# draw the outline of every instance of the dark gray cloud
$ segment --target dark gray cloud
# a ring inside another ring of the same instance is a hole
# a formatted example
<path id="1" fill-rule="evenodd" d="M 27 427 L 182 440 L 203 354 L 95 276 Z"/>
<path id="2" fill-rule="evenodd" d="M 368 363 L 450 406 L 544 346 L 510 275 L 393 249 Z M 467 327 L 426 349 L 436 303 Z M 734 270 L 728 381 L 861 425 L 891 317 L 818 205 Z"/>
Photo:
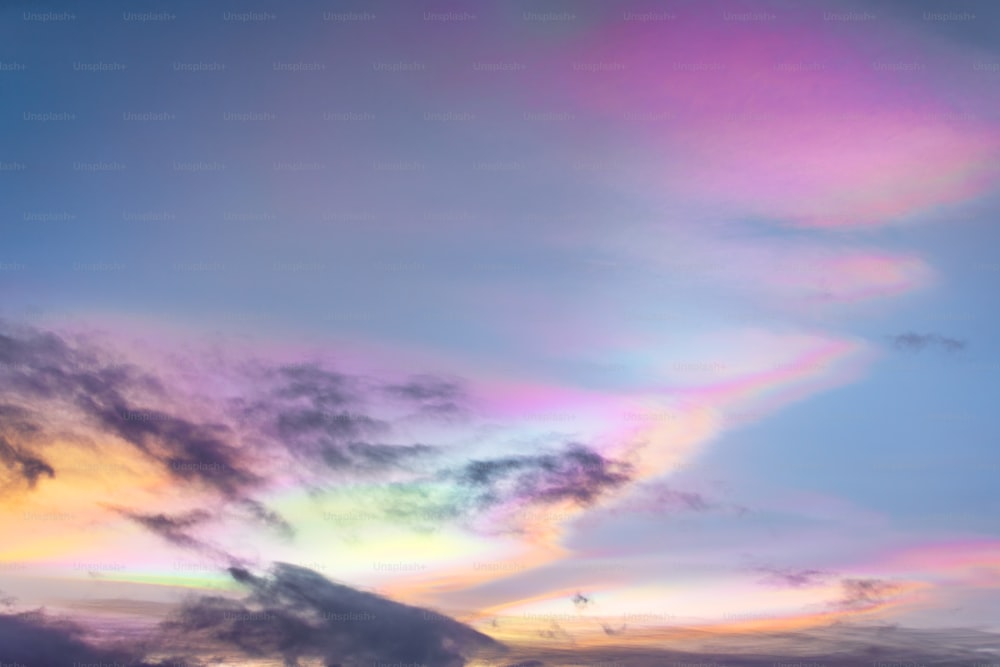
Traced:
<path id="1" fill-rule="evenodd" d="M 398 466 L 407 461 L 436 452 L 437 448 L 432 446 L 419 444 L 409 445 L 386 445 L 382 444 L 353 442 L 346 447 L 355 462 L 362 462 L 378 468 Z"/>
<path id="2" fill-rule="evenodd" d="M 849 578 L 841 580 L 842 594 L 842 599 L 835 604 L 839 607 L 846 609 L 864 608 L 884 603 L 886 599 L 899 590 L 899 585 L 877 579 L 861 579 Z"/>
<path id="3" fill-rule="evenodd" d="M 545 453 L 473 460 L 432 471 L 415 482 L 388 483 L 387 489 L 397 489 L 403 492 L 386 495 L 386 505 L 380 509 L 380 516 L 387 520 L 406 524 L 417 530 L 433 530 L 445 522 L 454 522 L 476 532 L 520 532 L 533 516 L 541 518 L 544 513 L 536 508 L 568 501 L 581 506 L 591 506 L 603 496 L 631 483 L 633 470 L 630 463 L 608 458 L 581 443 L 569 443 L 561 449 Z M 476 523 L 479 516 L 496 508 L 516 510 L 502 522 Z"/>
<path id="4" fill-rule="evenodd" d="M 937 334 L 919 334 L 910 332 L 893 336 L 891 339 L 895 348 L 900 350 L 915 351 L 921 351 L 926 348 L 931 347 L 938 347 L 949 352 L 955 352 L 964 350 L 966 346 L 966 342 L 961 340 L 945 337 Z"/>
<path id="5" fill-rule="evenodd" d="M 44 420 L 33 411 L 12 403 L 0 403 L 0 465 L 6 468 L 7 474 L 0 476 L 0 489 L 22 487 L 35 488 L 40 477 L 54 478 L 56 474 L 55 469 L 42 455 L 39 450 L 43 442 Z"/>
<path id="6" fill-rule="evenodd" d="M 200 492 L 220 495 L 223 503 L 212 502 L 208 507 L 219 516 L 231 509 L 242 510 L 244 518 L 290 537 L 292 528 L 282 517 L 253 497 L 266 485 L 267 477 L 250 470 L 255 454 L 228 423 L 199 420 L 173 406 L 190 404 L 192 398 L 169 391 L 164 381 L 151 372 L 127 363 L 92 342 L 71 339 L 48 332 L 0 325 L 0 464 L 18 476 L 30 491 L 43 477 L 56 477 L 59 467 L 42 456 L 42 447 L 52 439 L 51 414 L 64 414 L 69 432 L 58 435 L 86 441 L 92 435 L 119 437 L 149 459 L 159 464 L 174 481 Z M 228 560 L 228 556 L 189 534 L 194 520 L 208 521 L 209 511 L 178 517 L 122 510 L 123 515 L 178 547 L 209 553 Z M 322 385 L 321 378 L 292 367 L 286 391 L 290 393 L 309 391 L 329 402 L 333 390 Z M 103 456 L 99 443 L 87 445 L 95 457 Z"/>
<path id="7" fill-rule="evenodd" d="M 180 515 L 170 516 L 162 513 L 156 514 L 146 514 L 125 510 L 119 510 L 122 515 L 172 544 L 183 548 L 203 551 L 208 549 L 207 545 L 190 534 L 190 530 L 208 522 L 212 519 L 212 514 L 204 510 L 197 510 Z"/>
<path id="8" fill-rule="evenodd" d="M 595 518 L 608 517 L 644 515 L 660 516 L 669 514 L 721 512 L 741 516 L 749 511 L 746 507 L 714 498 L 699 491 L 679 490 L 661 482 L 653 482 L 636 485 L 627 495 L 606 508 L 602 508 Z"/>
<path id="9" fill-rule="evenodd" d="M 38 420 L 17 405 L 24 403 L 43 404 L 55 411 L 76 410 L 90 426 L 128 442 L 146 456 L 158 462 L 178 481 L 194 482 L 217 491 L 232 499 L 246 497 L 262 480 L 240 466 L 240 449 L 228 427 L 220 424 L 200 422 L 138 403 L 133 397 L 144 396 L 166 404 L 168 396 L 160 379 L 132 365 L 116 361 L 107 353 L 85 343 L 67 340 L 53 333 L 24 328 L 7 327 L 0 335 L 0 391 L 7 407 L 0 414 L 0 430 L 8 432 L 6 461 L 19 464 L 32 482 L 42 474 L 53 476 L 58 472 L 36 454 L 26 451 L 27 431 L 39 429 Z M 19 431 L 22 442 L 10 442 L 10 430 Z"/>
<path id="10" fill-rule="evenodd" d="M 253 658 L 282 661 L 290 667 L 298 666 L 304 660 L 321 659 L 326 666 L 365 667 L 380 663 L 420 664 L 437 667 L 463 667 L 470 655 L 485 652 L 496 658 L 505 652 L 504 645 L 438 612 L 394 602 L 384 597 L 335 583 L 309 569 L 278 563 L 265 575 L 256 575 L 241 567 L 229 567 L 230 576 L 247 590 L 243 599 L 207 595 L 187 601 L 157 628 L 129 642 L 129 648 L 97 643 L 86 627 L 39 612 L 0 614 L 0 663 L 16 662 L 31 667 L 97 663 L 147 667 L 172 664 L 202 665 L 215 664 L 219 656 L 227 655 L 227 662 Z M 188 521 L 152 517 L 151 522 L 169 531 Z M 170 659 L 153 661 L 152 656 L 171 655 Z"/>
<path id="11" fill-rule="evenodd" d="M 39 457 L 25 451 L 21 448 L 12 444 L 0 435 L 0 462 L 26 482 L 30 488 L 35 488 L 38 478 L 44 475 L 50 478 L 55 478 L 55 472 L 51 465 Z"/>
<path id="12" fill-rule="evenodd" d="M 319 363 L 299 363 L 268 369 L 267 373 L 277 380 L 277 387 L 274 392 L 277 397 L 291 400 L 304 399 L 317 406 L 324 408 L 338 407 L 354 403 L 357 395 L 357 385 L 355 380 L 346 375 L 323 368 Z"/>
<path id="13" fill-rule="evenodd" d="M 291 524 L 278 513 L 272 510 L 262 503 L 253 499 L 244 499 L 238 505 L 247 511 L 253 519 L 259 523 L 267 526 L 279 534 L 287 538 L 293 537 L 295 532 Z"/>
<path id="14" fill-rule="evenodd" d="M 406 383 L 396 384 L 388 384 L 383 387 L 383 391 L 390 396 L 417 405 L 420 411 L 440 415 L 456 414 L 462 412 L 466 396 L 465 390 L 460 382 L 454 379 L 446 379 L 429 375 L 421 375 L 410 378 Z"/>
<path id="15" fill-rule="evenodd" d="M 632 467 L 629 463 L 606 458 L 587 446 L 577 443 L 570 443 L 560 452 L 470 461 L 455 474 L 459 483 L 471 491 L 475 504 L 483 508 L 510 502 L 547 504 L 568 500 L 584 505 L 590 505 L 603 495 L 627 484 L 632 479 Z"/>
<path id="16" fill-rule="evenodd" d="M 257 576 L 244 569 L 232 568 L 230 572 L 235 580 L 248 588 L 249 596 L 241 601 L 218 597 L 205 597 L 188 604 L 165 626 L 166 636 L 176 641 L 203 641 L 223 647 L 235 647 L 248 656 L 281 658 L 289 665 L 298 665 L 300 660 L 320 658 L 329 665 L 338 664 L 344 667 L 368 667 L 376 663 L 415 663 L 445 667 L 462 667 L 469 654 L 484 650 L 501 651 L 503 646 L 488 637 L 443 615 L 421 608 L 400 604 L 377 595 L 332 582 L 312 570 L 279 562 L 268 576 Z"/>
<path id="17" fill-rule="evenodd" d="M 19 439 L 37 437 L 43 432 L 39 416 L 26 408 L 8 403 L 0 404 L 0 426 L 6 436 Z"/>
<path id="18" fill-rule="evenodd" d="M 438 451 L 434 446 L 418 443 L 392 444 L 385 442 L 391 433 L 391 425 L 385 420 L 372 416 L 366 408 L 366 389 L 360 380 L 324 368 L 317 363 L 260 369 L 257 374 L 266 387 L 262 394 L 251 400 L 237 403 L 237 412 L 241 419 L 250 420 L 267 439 L 266 448 L 284 450 L 296 460 L 309 466 L 321 464 L 331 471 L 348 474 L 371 473 L 402 466 L 408 462 L 426 457 Z"/>
<path id="19" fill-rule="evenodd" d="M 702 494 L 697 492 L 679 491 L 667 488 L 657 488 L 651 499 L 656 510 L 684 510 L 696 512 L 705 512 L 714 508 L 716 504 L 710 501 Z"/>
<path id="20" fill-rule="evenodd" d="M 49 667 L 78 664 L 127 665 L 131 667 L 151 667 L 154 663 L 142 661 L 142 650 L 117 646 L 97 647 L 87 640 L 89 634 L 86 628 L 66 620 L 53 618 L 37 611 L 9 614 L 0 614 L 0 663 L 7 665 L 16 664 L 26 667 Z"/>
<path id="21" fill-rule="evenodd" d="M 832 574 L 823 570 L 809 569 L 802 569 L 787 567 L 783 568 L 771 566 L 759 566 L 752 570 L 765 575 L 760 582 L 766 585 L 780 587 L 799 588 L 823 581 Z"/>
<path id="22" fill-rule="evenodd" d="M 312 407 L 282 406 L 273 406 L 272 418 L 276 434 L 294 445 L 306 445 L 359 437 L 385 431 L 387 425 L 366 415 L 361 415 L 345 411 L 327 412 Z"/>
<path id="23" fill-rule="evenodd" d="M 611 636 L 618 635 L 622 634 L 626 632 L 628 628 L 627 624 L 623 624 L 616 628 L 606 623 L 601 623 L 602 631 L 607 635 Z"/>

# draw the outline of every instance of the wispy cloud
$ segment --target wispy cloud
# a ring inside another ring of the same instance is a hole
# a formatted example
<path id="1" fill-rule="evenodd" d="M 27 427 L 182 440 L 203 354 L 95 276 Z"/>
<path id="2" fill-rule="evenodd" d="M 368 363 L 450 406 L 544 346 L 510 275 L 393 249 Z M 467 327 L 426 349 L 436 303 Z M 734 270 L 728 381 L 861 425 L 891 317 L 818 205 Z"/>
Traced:
<path id="1" fill-rule="evenodd" d="M 891 337 L 893 345 L 897 350 L 912 351 L 921 351 L 930 347 L 937 347 L 949 352 L 963 351 L 966 347 L 965 341 L 931 333 L 921 334 L 910 332 Z"/>
<path id="2" fill-rule="evenodd" d="M 797 588 L 812 585 L 824 581 L 830 577 L 832 573 L 821 570 L 811 569 L 800 569 L 788 567 L 783 568 L 771 566 L 758 566 L 753 571 L 766 575 L 761 581 L 770 586 Z"/>
<path id="3" fill-rule="evenodd" d="M 843 598 L 836 604 L 841 607 L 851 609 L 868 607 L 880 604 L 893 594 L 900 590 L 899 584 L 876 579 L 865 579 L 847 578 L 840 581 L 843 592 Z"/>

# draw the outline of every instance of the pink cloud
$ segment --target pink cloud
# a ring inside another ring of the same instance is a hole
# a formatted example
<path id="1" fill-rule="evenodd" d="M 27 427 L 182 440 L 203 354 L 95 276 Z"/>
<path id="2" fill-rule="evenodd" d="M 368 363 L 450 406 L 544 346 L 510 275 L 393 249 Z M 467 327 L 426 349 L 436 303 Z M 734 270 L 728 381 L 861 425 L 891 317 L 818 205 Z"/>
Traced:
<path id="1" fill-rule="evenodd" d="M 568 74 L 556 86 L 600 115 L 631 128 L 639 154 L 659 156 L 660 166 L 624 178 L 674 201 L 679 197 L 698 200 L 755 217 L 775 218 L 805 226 L 860 226 L 881 224 L 976 195 L 997 179 L 994 164 L 1000 152 L 1000 131 L 966 113 L 960 103 L 985 104 L 975 89 L 952 90 L 953 73 L 965 71 L 969 64 L 949 53 L 931 51 L 906 35 L 882 29 L 878 34 L 843 36 L 831 31 L 811 13 L 784 10 L 781 25 L 733 25 L 714 16 L 684 17 L 668 28 L 617 24 L 593 33 L 582 44 L 576 60 L 603 63 L 614 70 Z M 663 122 L 623 122 L 656 113 L 666 114 Z"/>

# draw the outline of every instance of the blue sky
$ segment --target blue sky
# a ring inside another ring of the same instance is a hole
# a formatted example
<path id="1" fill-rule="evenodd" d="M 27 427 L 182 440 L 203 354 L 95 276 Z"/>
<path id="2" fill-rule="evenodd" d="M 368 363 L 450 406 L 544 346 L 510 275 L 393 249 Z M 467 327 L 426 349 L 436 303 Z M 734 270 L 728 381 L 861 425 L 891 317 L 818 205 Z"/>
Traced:
<path id="1" fill-rule="evenodd" d="M 715 2 L 577 3 L 423 6 L 388 2 L 330 6 L 173 3 L 69 8 L 11 3 L 0 9 L 2 235 L 0 239 L 0 482 L 0 526 L 19 538 L 0 551 L 0 589 L 13 595 L 5 627 L 62 633 L 51 619 L 24 615 L 39 605 L 84 624 L 88 608 L 114 627 L 154 628 L 170 612 L 187 623 L 221 594 L 232 613 L 301 613 L 286 595 L 304 580 L 327 592 L 336 611 L 403 604 L 437 610 L 465 625 L 435 625 L 433 637 L 475 630 L 459 658 L 422 645 L 376 654 L 309 628 L 297 658 L 407 659 L 428 664 L 488 664 L 497 641 L 517 656 L 557 666 L 570 645 L 596 652 L 643 647 L 652 665 L 668 650 L 708 650 L 679 640 L 678 627 L 703 629 L 724 642 L 752 630 L 763 656 L 768 632 L 802 632 L 790 655 L 818 646 L 845 624 L 997 632 L 1000 610 L 988 597 L 1000 583 L 995 396 L 1000 370 L 996 345 L 998 106 L 997 10 L 988 4 Z M 909 656 L 929 658 L 935 647 L 903 637 Z M 79 654 L 118 659 L 117 648 L 94 644 Z M 221 646 L 225 616 L 201 638 Z M 28 642 L 0 659 L 36 659 Z M 621 618 L 654 619 L 618 632 Z M 199 649 L 170 637 L 193 660 Z"/>

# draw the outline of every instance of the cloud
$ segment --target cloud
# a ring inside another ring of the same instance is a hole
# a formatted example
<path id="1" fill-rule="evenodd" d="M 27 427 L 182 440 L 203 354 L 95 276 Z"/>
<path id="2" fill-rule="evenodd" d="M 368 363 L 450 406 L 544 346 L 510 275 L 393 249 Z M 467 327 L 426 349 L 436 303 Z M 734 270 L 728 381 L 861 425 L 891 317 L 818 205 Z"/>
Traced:
<path id="1" fill-rule="evenodd" d="M 388 384 L 383 387 L 383 391 L 389 396 L 415 404 L 420 408 L 421 412 L 443 415 L 461 412 L 465 394 L 462 385 L 455 379 L 444 379 L 429 375 L 418 375 L 401 384 Z"/>
<path id="2" fill-rule="evenodd" d="M 599 646 L 588 646 L 556 641 L 543 645 L 537 642 L 518 644 L 508 642 L 510 656 L 507 662 L 489 663 L 506 666 L 556 667 L 567 664 L 594 665 L 627 665 L 631 667 L 658 667 L 664 665 L 739 665 L 743 667 L 765 667 L 805 665 L 832 667 L 871 667 L 875 665 L 948 665 L 952 667 L 974 667 L 988 662 L 987 656 L 995 655 L 998 634 L 967 629 L 939 630 L 901 628 L 881 625 L 871 626 L 842 623 L 803 631 L 719 633 L 710 632 L 693 636 L 679 631 L 665 637 L 660 647 L 653 646 L 649 636 L 637 644 L 613 644 L 610 638 Z M 553 632 L 546 637 L 558 641 L 559 633 Z"/>
<path id="3" fill-rule="evenodd" d="M 38 415 L 23 407 L 9 403 L 0 405 L 0 425 L 10 438 L 12 433 L 21 438 L 36 436 L 40 434 L 42 430 Z"/>
<path id="4" fill-rule="evenodd" d="M 652 499 L 654 511 L 669 509 L 678 510 L 686 510 L 696 512 L 704 512 L 714 508 L 717 504 L 707 499 L 702 493 L 678 491 L 662 487 L 655 490 Z"/>
<path id="5" fill-rule="evenodd" d="M 410 470 L 414 461 L 429 460 L 440 452 L 436 446 L 419 442 L 392 443 L 392 424 L 371 414 L 366 402 L 369 395 L 384 396 L 383 386 L 407 399 L 421 402 L 459 399 L 459 383 L 420 376 L 403 384 L 379 383 L 372 388 L 359 378 L 334 371 L 313 362 L 274 364 L 259 362 L 228 367 L 203 375 L 209 380 L 230 379 L 239 392 L 233 399 L 213 401 L 195 397 L 149 360 L 140 367 L 112 348 L 95 340 L 0 322 L 0 473 L 0 482 L 29 489 L 59 473 L 59 459 L 46 457 L 41 449 L 56 439 L 84 441 L 98 456 L 110 437 L 128 443 L 141 456 L 156 463 L 172 480 L 196 491 L 221 495 L 224 510 L 241 512 L 246 519 L 263 525 L 288 538 L 294 534 L 291 524 L 257 498 L 287 471 L 297 471 L 323 483 L 333 476 L 342 481 L 391 469 Z M 207 546 L 180 530 L 155 521 L 157 514 L 139 512 L 131 518 L 177 546 L 204 550 Z"/>
<path id="6" fill-rule="evenodd" d="M 23 328 L 0 333 L 0 373 L 4 389 L 0 390 L 11 406 L 21 403 L 48 404 L 54 412 L 76 411 L 92 427 L 128 442 L 146 457 L 156 461 L 176 480 L 197 482 L 232 499 L 244 497 L 262 481 L 239 465 L 240 452 L 230 429 L 222 424 L 198 421 L 157 409 L 148 408 L 135 400 L 140 396 L 164 405 L 169 399 L 161 379 L 130 364 L 117 360 L 93 346 L 70 342 L 54 333 Z M 56 475 L 54 467 L 9 445 L 8 459 L 20 463 L 32 480 L 43 474 Z M 6 428 L 14 415 L 20 419 L 23 433 L 26 413 L 18 414 L 16 407 L 8 407 L 1 416 Z"/>
<path id="7" fill-rule="evenodd" d="M 256 521 L 267 526 L 279 534 L 287 538 L 293 537 L 295 533 L 293 526 L 278 513 L 270 509 L 260 502 L 252 499 L 244 499 L 239 506 L 245 508 Z"/>
<path id="8" fill-rule="evenodd" d="M 181 548 L 208 554 L 225 563 L 238 563 L 242 560 L 191 533 L 204 525 L 223 518 L 223 511 L 214 514 L 206 510 L 200 509 L 174 515 L 169 515 L 162 513 L 144 513 L 118 508 L 113 508 L 121 515 L 173 545 Z M 248 500 L 235 506 L 247 510 L 252 520 L 265 525 L 288 538 L 294 535 L 293 529 L 283 517 L 256 501 Z"/>
<path id="9" fill-rule="evenodd" d="M 636 485 L 627 496 L 615 501 L 612 505 L 602 509 L 601 513 L 610 516 L 654 514 L 661 515 L 668 513 L 691 513 L 702 514 L 712 512 L 722 512 L 731 513 L 741 516 L 750 510 L 745 507 L 716 499 L 698 491 L 677 490 L 661 482 L 650 482 Z"/>
<path id="10" fill-rule="evenodd" d="M 325 369 L 314 363 L 301 363 L 283 366 L 269 370 L 269 374 L 282 380 L 275 392 L 276 397 L 294 400 L 304 399 L 317 406 L 326 408 L 343 406 L 354 402 L 356 391 L 354 382 L 346 375 Z"/>
<path id="11" fill-rule="evenodd" d="M 753 571 L 766 575 L 760 582 L 767 585 L 780 587 L 799 588 L 811 585 L 822 581 L 829 577 L 831 573 L 821 570 L 811 569 L 781 568 L 770 566 L 753 567 Z"/>
<path id="12" fill-rule="evenodd" d="M 672 634 L 671 648 L 655 647 L 649 643 L 582 645 L 558 622 L 539 622 L 532 634 L 550 642 L 501 643 L 437 612 L 403 604 L 331 581 L 306 568 L 280 563 L 261 576 L 241 567 L 229 567 L 230 576 L 247 591 L 242 599 L 206 595 L 183 603 L 171 617 L 154 630 L 130 641 L 129 647 L 96 642 L 87 627 L 39 612 L 0 614 L 0 663 L 18 662 L 27 666 L 81 663 L 111 663 L 139 667 L 174 664 L 209 664 L 221 654 L 232 660 L 280 660 L 291 667 L 315 660 L 343 667 L 358 667 L 381 663 L 415 663 L 438 667 L 461 667 L 470 661 L 508 667 L 556 667 L 563 664 L 626 664 L 636 667 L 657 667 L 664 664 L 739 664 L 748 667 L 769 667 L 782 662 L 851 667 L 891 662 L 901 664 L 947 664 L 956 667 L 974 667 L 998 647 L 998 634 L 966 628 L 948 630 L 916 629 L 842 622 L 801 631 L 713 632 Z M 893 585 L 873 579 L 844 579 L 845 602 L 861 605 L 879 601 Z M 605 626 L 605 637 L 629 636 L 627 629 Z"/>
<path id="13" fill-rule="evenodd" d="M 548 504 L 567 500 L 584 506 L 592 504 L 601 496 L 628 483 L 632 476 L 632 467 L 629 463 L 606 458 L 587 446 L 577 443 L 570 443 L 561 452 L 535 455 L 516 456 L 470 461 L 457 472 L 458 483 L 471 490 L 480 508 L 512 502 L 532 504 Z"/>
<path id="14" fill-rule="evenodd" d="M 165 627 L 166 637 L 207 640 L 217 646 L 237 648 L 249 656 L 280 657 L 289 665 L 297 665 L 299 660 L 321 658 L 328 664 L 356 667 L 378 663 L 416 663 L 446 667 L 461 667 L 469 654 L 483 650 L 502 650 L 501 645 L 487 636 L 436 612 L 397 603 L 377 595 L 332 582 L 312 570 L 278 562 L 267 576 L 257 576 L 244 569 L 232 568 L 230 572 L 235 580 L 249 589 L 249 595 L 242 602 L 220 597 L 205 597 L 187 604 Z"/>
<path id="15" fill-rule="evenodd" d="M 629 134 L 646 159 L 633 159 L 634 166 L 615 178 L 601 171 L 603 182 L 636 192 L 657 192 L 673 206 L 687 206 L 809 226 L 882 225 L 989 192 L 1000 141 L 994 122 L 985 117 L 961 120 L 950 114 L 946 99 L 960 99 L 972 109 L 990 107 L 993 97 L 970 79 L 954 76 L 968 60 L 969 53 L 926 41 L 904 21 L 892 21 L 881 36 L 833 36 L 815 21 L 816 7 L 767 2 L 800 30 L 759 34 L 766 47 L 750 48 L 748 40 L 733 40 L 724 21 L 706 11 L 689 14 L 686 33 L 666 43 L 656 31 L 622 23 L 600 25 L 577 41 L 572 56 L 621 65 L 621 69 L 605 86 L 569 85 L 582 113 L 614 118 L 636 109 L 671 109 L 664 121 Z M 910 81 L 892 79 L 872 66 L 886 54 L 880 49 L 890 35 L 892 40 L 938 64 L 941 70 L 924 74 L 917 94 Z M 826 88 L 820 96 L 807 80 L 776 68 L 777 59 L 791 53 L 824 72 L 802 76 L 821 76 Z M 713 61 L 694 72 L 682 66 L 670 72 L 648 66 L 653 61 L 696 64 L 710 43 Z M 934 174 L 923 168 L 934 163 Z"/>
<path id="16" fill-rule="evenodd" d="M 280 659 L 288 666 L 300 665 L 300 660 L 321 658 L 324 664 L 358 667 L 381 663 L 423 664 L 438 667 L 463 667 L 468 656 L 485 650 L 499 656 L 505 650 L 502 644 L 446 616 L 430 610 L 397 603 L 383 597 L 329 581 L 312 570 L 278 562 L 267 575 L 258 576 L 241 567 L 229 567 L 229 574 L 248 591 L 243 599 L 206 595 L 184 602 L 170 618 L 131 642 L 128 650 L 112 644 L 100 644 L 93 640 L 94 633 L 84 626 L 39 612 L 0 615 L 0 663 L 16 662 L 29 667 L 66 664 L 116 664 L 141 667 L 163 664 L 208 664 L 219 654 L 239 653 L 241 658 Z M 156 516 L 151 523 L 172 530 L 184 520 L 162 520 Z"/>
<path id="17" fill-rule="evenodd" d="M 0 464 L 6 467 L 10 474 L 4 480 L 4 486 L 14 486 L 18 480 L 25 482 L 29 489 L 34 489 L 40 477 L 45 476 L 52 480 L 56 474 L 52 465 L 37 452 L 30 451 L 39 441 L 43 431 L 42 420 L 32 411 L 12 403 L 0 403 Z"/>
<path id="18" fill-rule="evenodd" d="M 189 530 L 212 520 L 212 515 L 204 510 L 195 510 L 181 515 L 171 516 L 162 513 L 154 514 L 146 514 L 125 510 L 117 510 L 125 517 L 131 521 L 145 528 L 171 544 L 182 548 L 205 552 L 214 550 L 201 540 L 190 535 Z"/>
<path id="19" fill-rule="evenodd" d="M 97 339 L 0 323 L 0 460 L 27 490 L 59 472 L 60 458 L 47 457 L 42 448 L 57 439 L 84 442 L 92 455 L 103 456 L 121 441 L 161 469 L 170 480 L 195 493 L 210 515 L 138 507 L 113 509 L 175 547 L 203 552 L 233 562 L 226 550 L 197 536 L 200 523 L 234 518 L 265 526 L 288 539 L 295 535 L 289 521 L 262 502 L 265 495 L 293 479 L 317 489 L 377 481 L 368 491 L 379 497 L 369 511 L 388 520 L 410 522 L 419 528 L 534 505 L 576 504 L 583 507 L 632 481 L 633 467 L 576 442 L 546 453 L 469 460 L 444 446 L 410 437 L 413 424 L 397 425 L 389 415 L 398 415 L 400 406 L 417 406 L 421 414 L 448 418 L 466 402 L 466 393 L 460 380 L 418 374 L 401 381 L 375 380 L 339 372 L 317 361 L 284 363 L 256 360 L 216 365 L 194 363 L 196 383 L 189 382 L 147 355 L 139 365 L 124 351 Z M 227 398 L 214 399 L 192 393 L 191 387 L 217 386 L 226 385 Z"/>
<path id="20" fill-rule="evenodd" d="M 547 513 L 535 508 L 568 504 L 583 507 L 591 506 L 604 496 L 632 482 L 633 467 L 630 463 L 609 458 L 587 446 L 570 442 L 561 449 L 544 453 L 447 462 L 412 479 L 376 485 L 363 490 L 365 511 L 390 522 L 406 524 L 419 531 L 432 531 L 442 524 L 453 523 L 478 534 L 519 534 L 537 524 L 547 524 Z M 564 518 L 568 515 L 561 511 L 551 513 L 551 519 Z M 358 503 L 360 496 L 352 492 L 347 500 Z"/>
<path id="21" fill-rule="evenodd" d="M 877 579 L 843 579 L 841 583 L 842 589 L 842 598 L 835 604 L 839 607 L 845 609 L 852 609 L 865 608 L 882 604 L 888 596 L 899 591 L 900 587 L 896 584 Z"/>
<path id="22" fill-rule="evenodd" d="M 544 520 L 545 512 L 529 509 L 530 506 L 548 506 L 568 503 L 581 507 L 591 506 L 605 495 L 632 482 L 633 467 L 630 463 L 609 458 L 581 443 L 569 443 L 559 450 L 546 453 L 471 460 L 439 468 L 420 479 L 386 484 L 372 491 L 385 519 L 409 524 L 422 531 L 445 522 L 458 522 L 469 530 L 488 533 L 521 533 L 528 523 Z M 477 524 L 475 518 L 486 518 L 485 522 Z M 553 518 L 563 514 L 553 513 Z"/>
<path id="23" fill-rule="evenodd" d="M 86 639 L 90 634 L 86 628 L 64 619 L 55 619 L 37 611 L 11 614 L 0 614 L 0 661 L 4 664 L 16 664 L 32 667 L 48 665 L 97 664 L 116 664 L 137 667 L 153 664 L 142 661 L 138 651 L 115 647 L 102 648 L 94 645 Z"/>
<path id="24" fill-rule="evenodd" d="M 34 488 L 40 476 L 44 475 L 50 478 L 55 478 L 55 472 L 51 465 L 42 459 L 26 452 L 10 443 L 0 435 L 0 461 L 25 480 L 30 488 Z"/>
<path id="25" fill-rule="evenodd" d="M 251 420 L 261 434 L 268 438 L 266 448 L 270 450 L 284 450 L 297 461 L 310 465 L 321 464 L 328 470 L 343 474 L 374 473 L 403 466 L 407 462 L 434 454 L 438 450 L 433 446 L 419 443 L 389 444 L 383 441 L 392 431 L 389 421 L 370 415 L 366 406 L 367 392 L 360 379 L 331 371 L 314 362 L 264 368 L 257 373 L 268 387 L 256 398 L 236 403 L 239 418 Z M 412 384 L 393 386 L 407 394 L 426 395 L 421 391 L 441 393 L 444 389 Z"/>
<path id="26" fill-rule="evenodd" d="M 366 465 L 375 468 L 380 468 L 398 466 L 406 461 L 438 451 L 436 447 L 421 444 L 405 445 L 389 445 L 372 443 L 354 442 L 347 445 L 346 449 L 355 465 L 362 466 Z"/>
<path id="27" fill-rule="evenodd" d="M 964 350 L 967 342 L 960 340 L 941 336 L 937 334 L 918 334 L 910 332 L 893 336 L 891 339 L 895 348 L 900 350 L 917 351 L 922 351 L 924 348 L 936 346 L 944 349 L 949 352 L 955 352 Z"/>

